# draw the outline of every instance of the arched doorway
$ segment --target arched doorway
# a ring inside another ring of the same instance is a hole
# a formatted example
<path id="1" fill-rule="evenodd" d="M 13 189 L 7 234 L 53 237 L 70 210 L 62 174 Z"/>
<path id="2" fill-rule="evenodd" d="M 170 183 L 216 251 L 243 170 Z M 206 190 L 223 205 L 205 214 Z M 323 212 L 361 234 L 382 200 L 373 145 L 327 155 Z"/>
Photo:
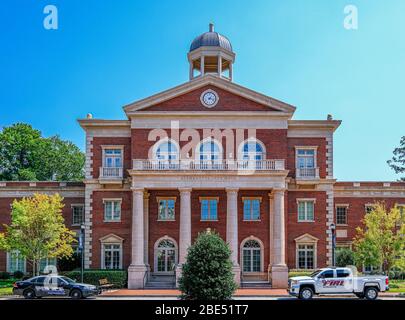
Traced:
<path id="1" fill-rule="evenodd" d="M 244 273 L 249 273 L 260 272 L 262 271 L 262 267 L 261 247 L 260 243 L 257 240 L 252 239 L 245 241 L 245 242 L 242 248 L 242 269 Z"/>
<path id="2" fill-rule="evenodd" d="M 177 263 L 177 246 L 174 240 L 168 238 L 164 238 L 158 240 L 155 245 L 154 255 L 155 257 L 154 272 L 164 274 L 173 274 L 175 271 L 175 267 Z"/>

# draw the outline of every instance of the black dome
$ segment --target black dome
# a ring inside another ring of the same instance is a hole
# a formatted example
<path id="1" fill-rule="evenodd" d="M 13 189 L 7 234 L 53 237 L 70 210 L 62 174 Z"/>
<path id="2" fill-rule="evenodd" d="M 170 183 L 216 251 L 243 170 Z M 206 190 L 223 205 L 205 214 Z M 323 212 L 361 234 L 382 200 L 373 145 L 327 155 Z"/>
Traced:
<path id="1" fill-rule="evenodd" d="M 204 46 L 215 46 L 220 47 L 229 51 L 232 52 L 232 47 L 230 41 L 224 36 L 218 33 L 213 31 L 213 25 L 210 25 L 210 31 L 203 34 L 195 38 L 191 44 L 190 48 L 190 52 Z"/>

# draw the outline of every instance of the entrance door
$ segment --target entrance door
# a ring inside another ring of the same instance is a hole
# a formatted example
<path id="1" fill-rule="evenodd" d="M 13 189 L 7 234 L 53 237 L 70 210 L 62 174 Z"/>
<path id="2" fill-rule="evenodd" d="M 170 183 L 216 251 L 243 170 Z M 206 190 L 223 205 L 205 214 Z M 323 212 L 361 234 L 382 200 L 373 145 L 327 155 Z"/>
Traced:
<path id="1" fill-rule="evenodd" d="M 171 240 L 166 239 L 160 241 L 155 250 L 155 272 L 160 273 L 174 273 L 175 269 L 176 261 L 176 248 L 174 244 Z"/>
<path id="2" fill-rule="evenodd" d="M 261 249 L 260 245 L 257 241 L 253 240 L 250 240 L 246 241 L 243 247 L 242 253 L 243 257 L 242 256 L 243 268 L 243 273 L 250 273 L 261 272 Z"/>

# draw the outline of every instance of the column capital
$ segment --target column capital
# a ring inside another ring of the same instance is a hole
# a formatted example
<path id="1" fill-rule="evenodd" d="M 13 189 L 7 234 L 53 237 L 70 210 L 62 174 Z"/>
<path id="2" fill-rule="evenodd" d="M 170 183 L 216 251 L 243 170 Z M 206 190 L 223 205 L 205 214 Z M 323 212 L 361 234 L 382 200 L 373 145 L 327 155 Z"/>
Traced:
<path id="1" fill-rule="evenodd" d="M 272 195 L 276 195 L 277 193 L 277 195 L 284 194 L 286 190 L 285 188 L 282 188 L 278 189 L 273 189 L 271 193 Z"/>
<path id="2" fill-rule="evenodd" d="M 192 190 L 192 188 L 182 187 L 183 188 L 178 188 L 178 189 L 180 193 L 180 194 L 185 193 L 190 193 Z"/>
<path id="3" fill-rule="evenodd" d="M 143 192 L 144 198 L 145 200 L 149 199 L 150 195 L 150 193 L 145 190 Z"/>
<path id="4" fill-rule="evenodd" d="M 135 193 L 144 195 L 144 193 L 145 189 L 143 188 L 131 188 L 132 192 Z"/>
<path id="5" fill-rule="evenodd" d="M 227 188 L 225 188 L 225 191 L 228 193 L 237 193 L 239 190 L 239 188 L 231 187 Z"/>

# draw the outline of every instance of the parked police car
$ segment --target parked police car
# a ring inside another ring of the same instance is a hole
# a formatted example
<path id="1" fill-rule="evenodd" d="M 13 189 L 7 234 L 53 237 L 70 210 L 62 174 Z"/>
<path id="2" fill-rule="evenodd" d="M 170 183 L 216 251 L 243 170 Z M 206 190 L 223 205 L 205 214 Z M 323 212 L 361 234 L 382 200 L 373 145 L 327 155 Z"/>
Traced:
<path id="1" fill-rule="evenodd" d="M 68 296 L 74 299 L 79 299 L 98 294 L 99 292 L 98 288 L 93 285 L 81 283 L 77 283 L 73 280 L 65 276 L 51 275 L 44 276 L 38 276 L 22 281 L 18 281 L 13 284 L 13 295 L 21 295 L 28 299 L 50 296 Z"/>
<path id="2" fill-rule="evenodd" d="M 365 298 L 369 300 L 373 300 L 377 298 L 379 292 L 383 292 L 389 290 L 389 282 L 388 277 L 383 275 L 368 276 L 358 276 L 354 274 L 351 268 L 324 268 L 314 272 L 309 276 L 301 276 L 289 278 L 288 289 L 289 294 L 305 300 L 311 299 L 315 293 L 315 295 L 333 295 L 354 293 L 359 298 Z"/>

